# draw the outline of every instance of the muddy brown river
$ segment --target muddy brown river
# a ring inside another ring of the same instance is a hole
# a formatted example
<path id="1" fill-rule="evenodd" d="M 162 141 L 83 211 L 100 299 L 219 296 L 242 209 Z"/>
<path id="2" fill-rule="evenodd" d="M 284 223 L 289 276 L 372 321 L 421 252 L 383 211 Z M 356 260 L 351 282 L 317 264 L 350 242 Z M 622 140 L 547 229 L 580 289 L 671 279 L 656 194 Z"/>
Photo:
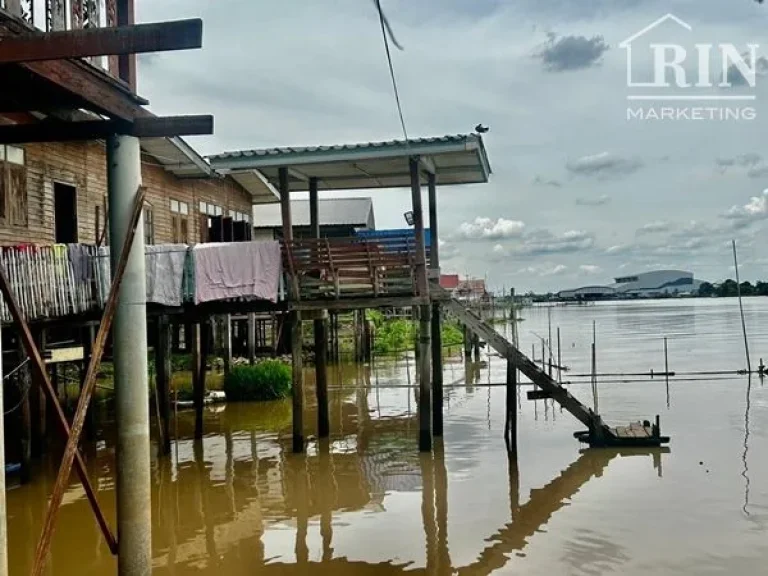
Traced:
<path id="1" fill-rule="evenodd" d="M 413 359 L 377 359 L 372 366 L 347 366 L 331 369 L 331 440 L 323 445 L 310 438 L 305 455 L 290 453 L 291 402 L 216 406 L 206 410 L 205 439 L 192 441 L 193 414 L 179 412 L 171 457 L 158 458 L 153 449 L 153 546 L 155 574 L 424 574 L 628 575 L 667 574 L 765 574 L 768 557 L 768 391 L 761 378 L 736 375 L 745 363 L 736 300 L 671 300 L 525 310 L 518 326 L 522 351 L 528 352 L 548 335 L 548 319 L 561 328 L 563 363 L 571 369 L 562 375 L 575 395 L 591 406 L 590 380 L 577 376 L 589 372 L 593 320 L 597 324 L 598 372 L 612 375 L 599 378 L 599 409 L 607 422 L 619 424 L 660 414 L 663 433 L 672 437 L 668 452 L 585 450 L 571 436 L 580 424 L 548 401 L 527 402 L 523 386 L 518 402 L 518 455 L 510 458 L 503 442 L 504 378 L 505 362 L 484 350 L 482 362 L 466 364 L 460 355 L 446 360 L 445 436 L 431 455 L 418 454 Z M 46 573 L 57 575 L 114 574 L 117 567 L 96 527 L 81 487 L 73 476 L 58 522 Z M 31 483 L 8 492 L 10 574 L 28 574 L 55 474 L 55 463 L 51 457 L 37 466 Z M 108 420 L 101 429 L 99 442 L 85 451 L 92 479 L 108 518 L 115 524 L 114 441 Z M 745 299 L 753 366 L 768 353 L 768 298 Z M 306 435 L 315 431 L 313 374 L 307 371 Z M 635 375 L 664 369 L 663 336 L 668 337 L 671 380 Z"/>

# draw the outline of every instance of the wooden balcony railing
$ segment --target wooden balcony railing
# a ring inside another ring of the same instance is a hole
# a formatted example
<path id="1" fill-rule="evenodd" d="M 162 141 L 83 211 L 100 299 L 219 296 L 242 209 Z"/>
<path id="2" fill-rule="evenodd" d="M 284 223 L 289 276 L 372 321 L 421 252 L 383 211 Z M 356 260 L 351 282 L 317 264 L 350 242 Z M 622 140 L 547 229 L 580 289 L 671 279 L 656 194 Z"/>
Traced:
<path id="1" fill-rule="evenodd" d="M 287 286 L 292 287 L 300 300 L 353 298 L 414 295 L 416 291 L 414 271 L 415 263 L 415 242 L 413 236 L 398 236 L 372 239 L 344 238 L 298 239 L 283 244 L 284 269 L 288 279 Z"/>
<path id="2" fill-rule="evenodd" d="M 0 0 L 0 9 L 10 15 L 25 21 L 30 25 L 40 30 L 47 31 L 59 31 L 101 27 L 112 27 L 117 26 L 117 15 L 116 0 L 45 0 L 41 2 L 37 0 Z M 87 60 L 94 65 L 116 74 L 116 59 L 112 59 L 112 64 L 107 57 L 94 57 Z"/>

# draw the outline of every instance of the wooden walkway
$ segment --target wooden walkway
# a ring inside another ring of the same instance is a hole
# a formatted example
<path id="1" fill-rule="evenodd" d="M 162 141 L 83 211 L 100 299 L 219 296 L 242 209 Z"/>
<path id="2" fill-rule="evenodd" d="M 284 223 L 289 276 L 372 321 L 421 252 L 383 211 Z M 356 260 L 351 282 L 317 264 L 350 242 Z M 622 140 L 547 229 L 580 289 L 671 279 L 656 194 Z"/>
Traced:
<path id="1" fill-rule="evenodd" d="M 587 427 L 587 431 L 575 433 L 576 437 L 594 447 L 615 446 L 658 446 L 670 440 L 660 435 L 658 423 L 652 427 L 639 424 L 631 424 L 627 427 L 613 428 L 604 424 L 601 417 L 574 397 L 569 391 L 549 376 L 474 312 L 466 308 L 464 304 L 450 297 L 447 291 L 433 283 L 429 286 L 431 294 L 435 295 L 446 310 L 452 314 L 473 332 L 481 337 L 502 356 L 506 358 L 532 382 L 541 389 L 541 396 L 553 399 Z"/>

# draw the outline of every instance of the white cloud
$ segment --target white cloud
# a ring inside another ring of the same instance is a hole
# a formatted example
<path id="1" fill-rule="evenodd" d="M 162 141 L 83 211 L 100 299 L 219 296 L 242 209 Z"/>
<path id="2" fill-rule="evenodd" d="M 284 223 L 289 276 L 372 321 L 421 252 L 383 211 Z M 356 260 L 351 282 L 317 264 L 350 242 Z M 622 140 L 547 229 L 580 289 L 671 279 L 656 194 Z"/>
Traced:
<path id="1" fill-rule="evenodd" d="M 644 225 L 636 232 L 638 235 L 651 234 L 662 232 L 666 232 L 670 230 L 670 223 L 665 221 L 654 221 Z"/>
<path id="2" fill-rule="evenodd" d="M 602 206 L 610 203 L 611 199 L 608 195 L 604 194 L 597 197 L 578 197 L 575 201 L 576 205 L 583 206 Z"/>
<path id="3" fill-rule="evenodd" d="M 724 218 L 735 221 L 737 226 L 741 225 L 745 226 L 755 221 L 768 218 L 768 188 L 759 196 L 753 196 L 746 205 L 733 205 L 723 216 Z"/>
<path id="4" fill-rule="evenodd" d="M 526 236 L 522 243 L 515 248 L 516 252 L 527 255 L 537 255 L 576 252 L 591 248 L 594 244 L 594 238 L 590 233 L 578 230 L 571 230 L 557 236 L 546 229 L 532 232 Z"/>
<path id="5" fill-rule="evenodd" d="M 584 264 L 579 266 L 579 270 L 587 274 L 596 274 L 602 272 L 601 266 Z"/>
<path id="6" fill-rule="evenodd" d="M 456 257 L 460 254 L 458 247 L 454 244 L 441 239 L 439 239 L 438 242 L 440 254 L 441 259 L 452 259 Z"/>
<path id="7" fill-rule="evenodd" d="M 632 247 L 626 244 L 619 244 L 617 245 L 613 245 L 607 248 L 605 251 L 606 254 L 614 254 L 623 253 L 627 251 Z"/>
<path id="8" fill-rule="evenodd" d="M 464 222 L 459 225 L 457 232 L 458 237 L 468 240 L 495 240 L 513 238 L 521 236 L 525 228 L 524 222 L 499 218 L 496 220 L 484 217 L 476 217 L 473 222 Z"/>
<path id="9" fill-rule="evenodd" d="M 610 176 L 625 176 L 633 173 L 642 168 L 643 164 L 639 159 L 633 158 L 626 158 L 607 152 L 603 152 L 598 154 L 582 157 L 566 163 L 566 169 L 574 175 L 603 177 Z"/>
<path id="10" fill-rule="evenodd" d="M 568 265 L 561 264 L 545 263 L 543 264 L 530 266 L 523 268 L 518 271 L 519 274 L 528 275 L 533 275 L 543 277 L 558 275 L 565 273 L 568 269 Z"/>

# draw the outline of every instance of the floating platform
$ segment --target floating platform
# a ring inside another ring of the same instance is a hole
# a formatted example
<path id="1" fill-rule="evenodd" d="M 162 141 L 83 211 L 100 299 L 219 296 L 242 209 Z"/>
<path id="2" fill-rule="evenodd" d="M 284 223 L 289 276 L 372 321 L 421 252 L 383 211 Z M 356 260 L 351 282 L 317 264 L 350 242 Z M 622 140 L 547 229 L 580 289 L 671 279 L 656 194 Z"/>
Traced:
<path id="1" fill-rule="evenodd" d="M 631 423 L 627 426 L 611 427 L 603 426 L 599 432 L 587 431 L 574 432 L 574 437 L 581 442 L 586 443 L 593 447 L 657 447 L 669 443 L 670 437 L 661 435 L 658 423 L 651 426 L 649 422 L 639 422 Z"/>

